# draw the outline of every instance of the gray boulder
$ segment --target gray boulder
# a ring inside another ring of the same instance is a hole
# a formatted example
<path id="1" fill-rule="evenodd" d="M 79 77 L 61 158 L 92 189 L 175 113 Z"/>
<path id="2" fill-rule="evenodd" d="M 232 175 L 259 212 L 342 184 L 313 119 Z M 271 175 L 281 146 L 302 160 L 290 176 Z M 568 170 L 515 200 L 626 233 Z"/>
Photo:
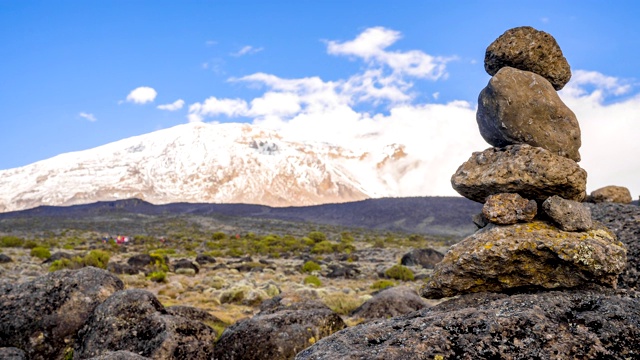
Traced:
<path id="1" fill-rule="evenodd" d="M 586 231 L 591 229 L 593 225 L 590 209 L 583 203 L 564 199 L 555 195 L 548 198 L 542 205 L 545 212 L 558 226 L 561 229 L 565 231 Z"/>
<path id="2" fill-rule="evenodd" d="M 15 347 L 23 350 L 29 359 L 55 359 L 62 358 L 66 349 L 75 338 L 76 334 L 96 307 L 117 291 L 122 289 L 124 285 L 118 278 L 104 270 L 92 267 L 86 267 L 78 270 L 60 270 L 15 286 L 4 286 L 0 288 L 0 347 Z"/>
<path id="3" fill-rule="evenodd" d="M 590 201 L 596 203 L 600 203 L 604 202 L 613 203 L 630 204 L 632 200 L 631 194 L 628 188 L 620 186 L 610 185 L 598 189 L 591 192 L 590 197 Z"/>
<path id="4" fill-rule="evenodd" d="M 640 339 L 640 293 L 633 291 L 617 291 L 601 288 L 588 290 L 545 291 L 512 295 L 491 293 L 469 294 L 399 317 L 371 322 L 348 328 L 319 341 L 296 356 L 296 360 L 323 360 L 330 359 L 353 360 L 368 359 L 389 360 L 480 359 L 581 359 L 585 360 L 616 359 L 639 359 L 640 355 L 637 339 Z"/>
<path id="5" fill-rule="evenodd" d="M 5 254 L 0 254 L 0 263 L 6 263 L 14 261 L 10 257 Z"/>
<path id="6" fill-rule="evenodd" d="M 575 161 L 552 153 L 542 148 L 522 144 L 507 146 L 503 148 L 489 148 L 482 152 L 474 152 L 469 160 L 461 165 L 451 179 L 452 187 L 464 197 L 484 204 L 487 196 L 502 193 L 517 193 L 525 198 L 534 200 L 541 205 L 549 196 L 558 195 L 566 199 L 580 201 L 585 197 L 586 181 L 587 173 Z"/>
<path id="7" fill-rule="evenodd" d="M 410 266 L 420 266 L 426 269 L 432 269 L 435 265 L 441 261 L 444 256 L 443 254 L 433 249 L 429 248 L 422 249 L 414 249 L 407 253 L 402 256 L 401 261 L 401 265 Z"/>
<path id="8" fill-rule="evenodd" d="M 528 26 L 523 26 L 508 30 L 494 41 L 486 50 L 484 63 L 485 69 L 489 75 L 494 75 L 504 67 L 511 67 L 535 73 L 543 77 L 551 83 L 555 90 L 560 90 L 567 84 L 571 77 L 570 67 L 554 37 L 544 31 L 540 31 Z"/>
<path id="9" fill-rule="evenodd" d="M 364 319 L 366 321 L 370 321 L 378 319 L 384 319 L 405 314 L 424 308 L 428 305 L 417 293 L 414 289 L 406 286 L 397 286 L 384 289 L 350 313 L 351 317 Z"/>
<path id="10" fill-rule="evenodd" d="M 527 200 L 518 194 L 512 193 L 502 193 L 488 196 L 482 210 L 482 214 L 489 222 L 503 225 L 514 224 L 518 222 L 531 222 L 537 213 L 537 205 L 535 200 Z"/>
<path id="11" fill-rule="evenodd" d="M 211 359 L 213 352 L 213 345 L 217 335 L 214 330 L 200 321 L 195 321 L 179 316 L 169 315 L 163 306 L 151 292 L 135 289 L 120 291 L 114 294 L 99 306 L 95 310 L 78 333 L 74 346 L 74 357 L 82 359 L 94 357 L 121 350 L 128 351 L 153 359 Z"/>
<path id="12" fill-rule="evenodd" d="M 421 295 L 427 298 L 444 298 L 467 293 L 488 291 L 495 292 L 504 292 L 525 288 L 573 288 L 593 283 L 615 288 L 617 283 L 618 275 L 624 271 L 626 264 L 626 248 L 611 231 L 601 224 L 595 224 L 594 229 L 586 232 L 571 232 L 561 231 L 549 223 L 538 221 L 530 223 L 501 226 L 490 224 L 450 248 L 441 262 L 437 265 L 428 283 L 423 287 Z"/>
<path id="13" fill-rule="evenodd" d="M 249 319 L 240 320 L 226 329 L 216 344 L 214 358 L 218 360 L 226 360 L 241 359 L 245 360 L 280 359 L 292 359 L 299 352 L 322 338 L 346 327 L 340 316 L 321 303 L 314 301 L 307 303 L 281 304 L 279 296 L 270 300 L 261 312 Z"/>
<path id="14" fill-rule="evenodd" d="M 478 109 L 475 117 L 482 137 L 492 146 L 501 147 L 514 144 L 526 144 L 544 148 L 557 155 L 567 157 L 575 161 L 580 161 L 579 149 L 581 145 L 581 134 L 578 121 L 574 113 L 566 106 L 548 81 L 535 73 L 524 71 L 509 67 L 504 67 L 490 79 L 489 83 L 481 92 L 478 99 Z"/>

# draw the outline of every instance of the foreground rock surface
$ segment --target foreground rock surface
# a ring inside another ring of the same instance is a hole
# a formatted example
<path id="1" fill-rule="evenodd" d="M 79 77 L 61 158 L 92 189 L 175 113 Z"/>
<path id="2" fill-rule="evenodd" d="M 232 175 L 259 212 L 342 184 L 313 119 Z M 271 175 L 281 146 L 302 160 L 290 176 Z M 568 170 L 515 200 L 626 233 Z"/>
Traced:
<path id="1" fill-rule="evenodd" d="M 551 35 L 528 26 L 509 29 L 495 40 L 486 50 L 484 63 L 485 69 L 489 75 L 494 75 L 501 69 L 507 66 L 535 73 L 547 79 L 553 86 L 556 91 L 562 89 L 571 78 L 571 71 L 568 63 L 555 39 Z"/>
<path id="2" fill-rule="evenodd" d="M 536 293 L 511 295 L 490 293 L 470 294 L 400 317 L 363 324 L 344 330 L 324 339 L 297 355 L 297 360 L 328 359 L 415 359 L 422 360 L 445 359 L 636 359 L 640 357 L 640 350 L 636 340 L 640 338 L 640 293 L 633 291 L 616 291 L 608 289 L 589 290 L 547 291 Z"/>
<path id="3" fill-rule="evenodd" d="M 397 286 L 383 290 L 350 313 L 350 316 L 363 319 L 368 321 L 393 317 L 405 314 L 424 308 L 428 305 L 417 293 L 414 289 L 406 286 Z"/>
<path id="4" fill-rule="evenodd" d="M 74 347 L 74 358 L 84 359 L 98 356 L 121 350 L 128 351 L 153 359 L 210 359 L 213 353 L 213 344 L 217 336 L 213 329 L 201 322 L 188 319 L 181 316 L 169 315 L 163 306 L 152 293 L 142 290 L 135 289 L 119 291 L 110 297 L 96 309 L 79 332 Z"/>
<path id="5" fill-rule="evenodd" d="M 490 79 L 489 83 L 481 92 L 478 99 L 478 107 L 476 118 L 482 137 L 490 144 L 497 147 L 523 143 L 544 148 L 558 155 L 568 157 L 575 161 L 580 161 L 581 132 L 576 115 L 562 101 L 549 82 L 537 74 L 508 67 L 504 67 Z"/>
<path id="6" fill-rule="evenodd" d="M 118 278 L 106 271 L 92 267 L 88 267 L 77 270 L 61 270 L 16 286 L 0 286 L 0 347 L 14 347 L 24 350 L 28 359 L 55 359 L 62 358 L 64 352 L 95 308 L 112 294 L 122 289 L 124 285 Z"/>
<path id="7" fill-rule="evenodd" d="M 250 319 L 241 320 L 226 329 L 216 344 L 214 358 L 218 360 L 233 359 L 257 360 L 268 359 L 292 359 L 297 353 L 311 345 L 320 339 L 346 327 L 340 316 L 321 303 L 313 301 L 289 304 L 284 304 L 277 297 L 267 301 L 268 306 L 262 306 L 262 311 Z"/>
<path id="8" fill-rule="evenodd" d="M 520 288 L 535 287 L 550 289 L 559 288 L 571 288 L 591 283 L 596 283 L 615 288 L 618 276 L 626 267 L 626 248 L 615 236 L 612 232 L 601 224 L 596 224 L 593 230 L 585 232 L 564 232 L 546 222 L 536 221 L 531 223 L 502 226 L 491 224 L 451 247 L 442 261 L 436 267 L 430 281 L 422 288 L 422 296 L 434 299 L 468 293 L 485 291 L 502 292 Z"/>
<path id="9" fill-rule="evenodd" d="M 507 146 L 503 148 L 490 148 L 483 151 L 473 153 L 470 159 L 461 165 L 451 179 L 453 188 L 464 197 L 484 204 L 486 196 L 502 193 L 517 193 L 528 199 L 533 199 L 540 205 L 550 196 L 557 195 L 569 200 L 582 201 L 586 194 L 586 181 L 587 173 L 573 160 L 553 154 L 542 148 L 522 144 Z"/>

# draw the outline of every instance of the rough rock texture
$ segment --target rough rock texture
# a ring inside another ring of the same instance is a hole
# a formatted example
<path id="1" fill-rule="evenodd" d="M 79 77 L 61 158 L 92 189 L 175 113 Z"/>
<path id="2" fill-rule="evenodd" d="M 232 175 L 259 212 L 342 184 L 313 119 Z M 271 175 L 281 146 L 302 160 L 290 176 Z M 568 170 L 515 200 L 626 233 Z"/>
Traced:
<path id="1" fill-rule="evenodd" d="M 531 27 L 525 26 L 508 30 L 494 41 L 486 50 L 484 63 L 487 73 L 493 76 L 503 67 L 511 67 L 535 73 L 547 79 L 557 91 L 562 89 L 571 78 L 571 71 L 568 63 L 555 39 L 549 34 L 543 31 L 539 31 Z"/>
<path id="2" fill-rule="evenodd" d="M 173 266 L 174 272 L 179 270 L 180 269 L 185 269 L 192 270 L 195 274 L 199 273 L 199 267 L 189 260 L 187 259 L 179 259 L 173 263 Z"/>
<path id="3" fill-rule="evenodd" d="M 443 254 L 433 249 L 429 248 L 422 249 L 414 249 L 407 253 L 402 256 L 401 260 L 401 264 L 407 266 L 420 266 L 426 269 L 432 269 L 437 263 L 441 261 L 444 256 Z"/>
<path id="4" fill-rule="evenodd" d="M 176 316 L 180 316 L 191 320 L 203 322 L 207 324 L 219 322 L 223 322 L 220 319 L 206 311 L 195 307 L 178 305 L 170 306 L 165 308 L 168 314 Z"/>
<path id="5" fill-rule="evenodd" d="M 5 360 L 27 360 L 27 358 L 25 352 L 20 349 L 13 347 L 0 347 L 0 359 Z"/>
<path id="6" fill-rule="evenodd" d="M 580 161 L 579 149 L 581 145 L 581 134 L 579 124 L 575 115 L 562 101 L 549 82 L 541 76 L 531 72 L 505 67 L 490 79 L 489 83 L 481 92 L 478 99 L 478 107 L 476 118 L 482 137 L 491 145 L 498 147 L 522 143 L 544 148 L 555 154 L 570 158 L 575 161 Z"/>
<path id="7" fill-rule="evenodd" d="M 255 360 L 270 359 L 292 359 L 295 354 L 311 345 L 320 339 L 346 327 L 340 316 L 321 303 L 316 302 L 291 304 L 287 305 L 281 304 L 277 297 L 268 302 L 265 309 L 252 318 L 239 321 L 226 329 L 216 344 L 214 358 L 218 360 L 233 359 Z"/>
<path id="8" fill-rule="evenodd" d="M 592 218 L 601 222 L 617 235 L 618 239 L 627 246 L 627 265 L 624 271 L 620 274 L 617 285 L 621 288 L 631 288 L 640 289 L 640 208 L 637 206 L 612 203 L 600 203 L 598 204 L 586 204 L 591 210 Z"/>
<path id="9" fill-rule="evenodd" d="M 210 263 L 216 263 L 216 259 L 213 257 L 208 255 L 202 254 L 198 254 L 196 257 L 195 261 L 199 264 L 202 265 Z"/>
<path id="10" fill-rule="evenodd" d="M 61 358 L 65 350 L 94 309 L 112 294 L 123 288 L 123 284 L 118 278 L 106 271 L 92 267 L 87 267 L 77 270 L 60 270 L 15 286 L 0 287 L 0 347 L 15 347 L 24 350 L 29 359 L 54 359 Z"/>
<path id="11" fill-rule="evenodd" d="M 371 321 L 377 319 L 383 319 L 397 316 L 405 314 L 424 308 L 428 305 L 417 293 L 414 289 L 406 286 L 398 286 L 385 289 L 378 293 L 359 307 L 351 312 L 350 316 L 364 319 L 366 321 Z"/>
<path id="12" fill-rule="evenodd" d="M 488 226 L 489 222 L 486 218 L 483 213 L 479 213 L 472 216 L 472 221 L 479 229 L 484 228 L 487 224 Z"/>
<path id="13" fill-rule="evenodd" d="M 593 191 L 590 195 L 590 201 L 596 203 L 609 202 L 625 204 L 630 204 L 632 201 L 632 197 L 628 188 L 620 186 L 611 185 Z"/>
<path id="14" fill-rule="evenodd" d="M 551 196 L 542 205 L 545 212 L 556 224 L 561 229 L 565 231 L 586 231 L 592 228 L 593 224 L 590 211 L 588 207 L 582 203 L 564 199 L 558 196 Z"/>
<path id="15" fill-rule="evenodd" d="M 618 276 L 626 267 L 626 248 L 611 231 L 601 224 L 595 224 L 594 229 L 587 232 L 564 232 L 545 222 L 537 221 L 531 223 L 502 226 L 491 224 L 451 247 L 442 261 L 436 267 L 430 281 L 422 288 L 422 296 L 429 298 L 439 298 L 474 292 L 490 291 L 495 292 L 512 291 L 519 288 L 535 287 L 551 289 L 558 288 L 571 288 L 590 283 L 596 283 L 615 288 Z"/>
<path id="16" fill-rule="evenodd" d="M 109 352 L 105 354 L 90 358 L 89 360 L 143 360 L 150 359 L 129 351 L 116 351 L 114 352 Z"/>
<path id="17" fill-rule="evenodd" d="M 470 294 L 400 317 L 363 324 L 346 329 L 324 339 L 297 355 L 298 360 L 340 359 L 345 360 L 368 359 L 374 360 L 495 359 L 610 359 L 640 359 L 640 348 L 637 341 L 640 337 L 640 293 L 633 291 L 616 291 L 608 289 L 586 290 L 546 291 L 513 295 L 489 293 Z"/>
<path id="18" fill-rule="evenodd" d="M 517 193 L 526 198 L 535 200 L 539 204 L 543 203 L 549 196 L 558 195 L 566 199 L 580 201 L 585 197 L 587 173 L 573 160 L 553 154 L 545 149 L 522 144 L 508 146 L 504 148 L 490 148 L 480 152 L 474 152 L 469 160 L 461 165 L 451 179 L 453 188 L 464 197 L 484 204 L 486 196 L 502 193 Z"/>
<path id="19" fill-rule="evenodd" d="M 213 352 L 213 344 L 217 335 L 213 329 L 199 321 L 193 321 L 183 317 L 169 315 L 153 294 L 147 291 L 134 289 L 120 291 L 114 294 L 98 307 L 94 311 L 78 334 L 74 347 L 74 357 L 81 358 L 88 358 L 106 354 L 113 351 L 124 350 L 154 359 L 210 359 Z"/>
<path id="20" fill-rule="evenodd" d="M 487 198 L 482 210 L 483 215 L 489 222 L 503 225 L 514 224 L 518 222 L 531 222 L 537 213 L 537 205 L 535 200 L 527 200 L 518 194 L 512 193 L 500 193 L 502 194 L 491 195 Z"/>
<path id="21" fill-rule="evenodd" d="M 43 261 L 43 264 L 50 263 L 51 263 L 57 260 L 66 259 L 72 259 L 73 257 L 73 255 L 69 253 L 61 252 L 57 252 L 53 254 L 48 258 Z"/>
<path id="22" fill-rule="evenodd" d="M 8 256 L 4 254 L 0 254 L 0 263 L 6 263 L 14 261 Z"/>

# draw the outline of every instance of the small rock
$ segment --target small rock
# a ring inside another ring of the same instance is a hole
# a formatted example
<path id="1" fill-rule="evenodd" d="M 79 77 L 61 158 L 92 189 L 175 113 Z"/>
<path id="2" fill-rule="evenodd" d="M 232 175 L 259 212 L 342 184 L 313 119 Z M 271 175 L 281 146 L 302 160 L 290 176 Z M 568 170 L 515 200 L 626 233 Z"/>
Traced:
<path id="1" fill-rule="evenodd" d="M 507 66 L 535 73 L 545 78 L 552 84 L 555 90 L 561 90 L 571 78 L 571 71 L 568 63 L 555 39 L 549 34 L 543 31 L 539 31 L 529 26 L 523 26 L 508 30 L 494 41 L 486 50 L 484 63 L 485 69 L 489 75 L 494 75 L 501 69 Z"/>
<path id="2" fill-rule="evenodd" d="M 483 206 L 482 213 L 487 220 L 492 223 L 504 225 L 514 224 L 518 222 L 531 222 L 537 213 L 537 203 L 533 200 L 528 200 L 515 193 L 500 193 L 502 194 L 490 195 Z"/>
<path id="3" fill-rule="evenodd" d="M 202 254 L 198 254 L 195 260 L 197 263 L 201 265 L 211 263 L 216 263 L 216 259 L 213 257 L 208 255 Z"/>
<path id="4" fill-rule="evenodd" d="M 595 190 L 590 194 L 590 198 L 592 202 L 597 203 L 607 202 L 612 203 L 630 204 L 632 200 L 631 194 L 628 188 L 620 186 L 611 185 Z"/>
<path id="5" fill-rule="evenodd" d="M 43 264 L 50 263 L 51 263 L 58 260 L 65 259 L 72 259 L 73 257 L 73 255 L 68 253 L 62 252 L 57 252 L 53 254 L 48 258 L 43 261 Z"/>
<path id="6" fill-rule="evenodd" d="M 10 258 L 10 257 L 5 254 L 0 254 L 0 263 L 6 263 L 14 261 Z"/>
<path id="7" fill-rule="evenodd" d="M 477 202 L 484 203 L 487 196 L 502 193 L 517 193 L 525 198 L 534 200 L 540 204 L 550 196 L 557 195 L 570 200 L 582 201 L 585 195 L 587 173 L 574 161 L 565 157 L 555 155 L 542 148 L 523 144 L 507 146 L 503 148 L 489 148 L 482 152 L 474 152 L 469 160 L 461 165 L 451 179 L 452 187 L 464 197 Z"/>
<path id="8" fill-rule="evenodd" d="M 485 226 L 489 224 L 489 222 L 483 214 L 484 213 L 478 213 L 473 216 L 472 217 L 472 222 L 476 225 L 478 229 L 484 228 Z"/>
<path id="9" fill-rule="evenodd" d="M 186 269 L 191 270 L 196 273 L 195 274 L 199 273 L 199 267 L 187 259 L 179 259 L 173 263 L 174 272 L 176 272 L 181 269 Z"/>
<path id="10" fill-rule="evenodd" d="M 591 229 L 593 225 L 589 208 L 582 203 L 570 200 L 563 199 L 560 197 L 555 195 L 548 198 L 542 205 L 545 212 L 563 231 L 586 231 Z"/>
<path id="11" fill-rule="evenodd" d="M 437 263 L 441 261 L 444 256 L 443 254 L 433 249 L 429 248 L 422 249 L 414 249 L 407 253 L 402 256 L 401 261 L 401 265 L 410 266 L 420 266 L 426 269 L 432 269 Z"/>
<path id="12" fill-rule="evenodd" d="M 530 223 L 501 226 L 491 224 L 451 247 L 443 259 L 435 268 L 430 280 L 422 289 L 422 296 L 429 298 L 439 298 L 480 291 L 502 292 L 517 288 L 530 287 L 550 289 L 559 288 L 572 288 L 582 285 L 594 283 L 615 288 L 619 274 L 624 271 L 626 264 L 626 248 L 611 231 L 601 224 L 594 224 L 594 229 L 586 232 L 567 232 L 560 230 L 548 223 L 540 221 Z"/>
<path id="13" fill-rule="evenodd" d="M 428 305 L 417 293 L 414 289 L 406 286 L 397 286 L 382 290 L 373 297 L 351 312 L 349 316 L 365 319 L 365 321 L 371 321 L 377 319 L 384 319 L 405 314 L 424 308 Z"/>
<path id="14" fill-rule="evenodd" d="M 581 145 L 581 134 L 579 124 L 575 115 L 562 101 L 549 82 L 542 77 L 531 72 L 505 67 L 490 79 L 489 83 L 481 92 L 478 99 L 478 107 L 476 118 L 482 137 L 492 146 L 501 147 L 514 144 L 526 144 L 544 148 L 557 155 L 567 157 L 575 161 L 580 161 L 579 149 Z"/>
<path id="15" fill-rule="evenodd" d="M 207 324 L 222 322 L 220 319 L 206 311 L 192 306 L 174 305 L 166 308 L 167 313 L 171 315 L 177 316 L 181 316 L 190 320 L 203 322 Z"/>

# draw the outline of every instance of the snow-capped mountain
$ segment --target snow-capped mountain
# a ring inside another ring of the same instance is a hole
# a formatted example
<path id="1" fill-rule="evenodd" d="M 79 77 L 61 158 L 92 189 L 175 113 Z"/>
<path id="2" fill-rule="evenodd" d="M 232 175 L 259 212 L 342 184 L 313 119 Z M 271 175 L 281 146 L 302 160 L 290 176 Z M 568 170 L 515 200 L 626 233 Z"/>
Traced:
<path id="1" fill-rule="evenodd" d="M 362 151 L 346 149 L 328 144 L 290 141 L 281 137 L 277 133 L 247 124 L 217 124 L 191 123 L 125 139 L 88 150 L 64 154 L 22 167 L 0 171 L 0 212 L 14 211 L 45 205 L 70 205 L 128 198 L 138 198 L 157 204 L 180 202 L 246 203 L 276 206 L 307 205 L 360 200 L 371 197 L 394 196 L 393 180 L 383 169 L 406 156 L 403 145 L 390 144 L 375 151 Z"/>

